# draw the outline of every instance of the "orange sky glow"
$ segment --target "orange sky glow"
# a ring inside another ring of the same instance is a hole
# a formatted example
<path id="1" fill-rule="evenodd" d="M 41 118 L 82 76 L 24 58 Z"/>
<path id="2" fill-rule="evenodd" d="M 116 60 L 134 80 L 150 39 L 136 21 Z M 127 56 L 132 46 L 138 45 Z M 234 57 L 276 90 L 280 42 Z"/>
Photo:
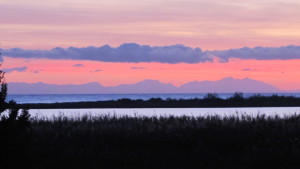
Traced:
<path id="1" fill-rule="evenodd" d="M 192 81 L 197 81 L 210 80 L 212 81 L 221 79 L 225 77 L 244 78 L 248 77 L 254 79 L 266 82 L 274 85 L 281 89 L 299 89 L 300 83 L 299 78 L 294 77 L 300 77 L 300 60 L 292 60 L 282 61 L 276 60 L 266 61 L 248 60 L 232 59 L 227 63 L 206 63 L 188 64 L 184 63 L 176 64 L 150 63 L 115 63 L 103 62 L 68 60 L 63 60 L 35 59 L 31 60 L 25 59 L 15 59 L 6 57 L 3 67 L 6 68 L 22 66 L 26 66 L 27 70 L 23 72 L 18 72 L 16 71 L 6 74 L 7 81 L 18 82 L 27 82 L 31 83 L 42 82 L 54 84 L 81 84 L 91 82 L 97 82 L 105 86 L 112 86 L 127 83 L 135 83 L 147 79 L 155 79 L 165 83 L 172 83 L 177 86 Z M 81 67 L 75 67 L 76 64 L 81 64 Z"/>

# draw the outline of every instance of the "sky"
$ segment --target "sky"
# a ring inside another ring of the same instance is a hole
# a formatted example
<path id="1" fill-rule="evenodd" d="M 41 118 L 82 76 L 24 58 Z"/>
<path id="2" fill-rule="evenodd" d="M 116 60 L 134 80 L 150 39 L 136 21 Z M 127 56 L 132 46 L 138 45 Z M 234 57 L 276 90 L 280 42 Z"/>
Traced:
<path id="1" fill-rule="evenodd" d="M 281 89 L 290 90 L 300 89 L 300 0 L 230 0 L 226 1 L 216 0 L 141 0 L 46 0 L 42 1 L 34 0 L 0 0 L 0 41 L 2 69 L 6 71 L 6 81 L 11 82 L 26 82 L 30 83 L 41 82 L 56 84 L 79 84 L 91 82 L 98 82 L 106 86 L 110 86 L 127 83 L 133 83 L 147 79 L 153 79 L 176 85 L 180 85 L 191 81 L 218 80 L 226 77 L 243 78 L 247 77 L 269 83 Z"/>

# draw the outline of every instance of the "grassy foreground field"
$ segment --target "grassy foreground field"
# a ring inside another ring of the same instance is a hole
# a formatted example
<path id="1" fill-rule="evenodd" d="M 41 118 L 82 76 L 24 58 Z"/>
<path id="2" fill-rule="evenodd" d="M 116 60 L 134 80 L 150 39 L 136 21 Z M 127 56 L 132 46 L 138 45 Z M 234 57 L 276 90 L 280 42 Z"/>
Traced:
<path id="1" fill-rule="evenodd" d="M 205 117 L 118 117 L 105 116 L 93 117 L 88 116 L 75 118 L 58 117 L 54 119 L 32 120 L 30 125 L 26 128 L 21 128 L 15 125 L 0 127 L 0 141 L 1 145 L 0 162 L 0 168 L 60 169 L 64 168 L 79 169 L 149 169 L 190 169 L 194 168 L 225 169 L 292 168 L 299 168 L 300 164 L 300 116 L 296 116 L 282 118 L 259 116 L 254 118 L 245 116 L 241 118 L 232 117 L 222 118 L 217 116 Z"/>

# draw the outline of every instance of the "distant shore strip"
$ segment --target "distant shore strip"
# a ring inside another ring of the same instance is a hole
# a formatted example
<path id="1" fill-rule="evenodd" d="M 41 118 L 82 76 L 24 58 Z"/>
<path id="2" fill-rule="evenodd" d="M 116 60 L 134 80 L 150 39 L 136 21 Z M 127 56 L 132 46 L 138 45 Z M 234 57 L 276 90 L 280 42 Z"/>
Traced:
<path id="1" fill-rule="evenodd" d="M 215 94 L 208 93 L 203 99 L 198 98 L 190 99 L 172 99 L 170 98 L 166 99 L 156 98 L 152 98 L 148 100 L 136 99 L 138 100 L 133 100 L 125 98 L 124 99 L 103 101 L 83 102 L 75 102 L 53 103 L 44 103 L 24 104 L 20 104 L 21 108 L 36 109 L 63 109 L 86 108 L 203 108 L 230 107 L 295 107 L 300 106 L 300 98 L 292 96 L 280 96 L 276 95 L 268 96 L 256 95 L 246 98 L 244 97 L 242 93 L 236 93 L 232 96 L 228 98 L 224 99 L 220 98 Z"/>

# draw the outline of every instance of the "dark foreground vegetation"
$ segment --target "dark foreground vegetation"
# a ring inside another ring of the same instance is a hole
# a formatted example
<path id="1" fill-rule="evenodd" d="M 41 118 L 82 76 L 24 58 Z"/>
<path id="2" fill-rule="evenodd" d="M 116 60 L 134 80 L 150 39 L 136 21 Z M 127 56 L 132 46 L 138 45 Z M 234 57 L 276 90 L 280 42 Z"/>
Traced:
<path id="1" fill-rule="evenodd" d="M 300 116 L 296 116 L 282 118 L 259 116 L 254 118 L 245 116 L 241 118 L 232 117 L 222 118 L 217 116 L 205 117 L 123 117 L 106 116 L 94 117 L 87 116 L 75 118 L 58 117 L 54 119 L 31 120 L 29 125 L 20 127 L 12 125 L 8 128 L 0 128 L 1 151 L 0 156 L 0 168 L 59 169 L 65 168 L 76 169 L 192 169 L 255 169 L 262 168 L 269 169 L 280 168 L 285 169 L 300 168 Z"/>
<path id="2" fill-rule="evenodd" d="M 255 95 L 247 98 L 244 97 L 242 93 L 235 93 L 233 96 L 226 99 L 219 98 L 216 94 L 208 93 L 203 99 L 199 98 L 191 99 L 168 99 L 164 100 L 160 98 L 154 98 L 147 100 L 137 100 L 125 99 L 105 101 L 87 102 L 54 103 L 46 104 L 22 104 L 21 107 L 23 108 L 38 109 L 52 109 L 75 108 L 188 108 L 211 107 L 289 107 L 300 106 L 300 98 L 291 96 L 280 96 L 276 95 L 270 96 Z"/>

